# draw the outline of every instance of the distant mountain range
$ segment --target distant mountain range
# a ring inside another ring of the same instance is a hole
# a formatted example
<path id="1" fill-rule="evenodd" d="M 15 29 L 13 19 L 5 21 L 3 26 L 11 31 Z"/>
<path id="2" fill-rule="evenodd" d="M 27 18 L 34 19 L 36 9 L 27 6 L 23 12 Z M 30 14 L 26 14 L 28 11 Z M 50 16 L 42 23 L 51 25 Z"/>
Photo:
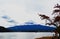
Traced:
<path id="1" fill-rule="evenodd" d="M 43 25 L 38 24 L 34 24 L 32 25 L 20 25 L 12 27 L 7 28 L 8 30 L 12 30 L 14 32 L 52 32 L 56 29 L 53 27 L 51 27 Z"/>

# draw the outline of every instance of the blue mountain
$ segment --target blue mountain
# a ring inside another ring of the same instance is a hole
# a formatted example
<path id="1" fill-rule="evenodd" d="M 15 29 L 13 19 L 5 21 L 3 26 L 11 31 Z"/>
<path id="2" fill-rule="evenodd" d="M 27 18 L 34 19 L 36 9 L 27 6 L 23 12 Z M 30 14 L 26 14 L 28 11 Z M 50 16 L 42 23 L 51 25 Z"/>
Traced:
<path id="1" fill-rule="evenodd" d="M 12 30 L 14 32 L 52 32 L 56 29 L 53 27 L 51 27 L 43 25 L 37 24 L 33 24 L 35 25 L 20 25 L 12 27 L 6 28 Z"/>

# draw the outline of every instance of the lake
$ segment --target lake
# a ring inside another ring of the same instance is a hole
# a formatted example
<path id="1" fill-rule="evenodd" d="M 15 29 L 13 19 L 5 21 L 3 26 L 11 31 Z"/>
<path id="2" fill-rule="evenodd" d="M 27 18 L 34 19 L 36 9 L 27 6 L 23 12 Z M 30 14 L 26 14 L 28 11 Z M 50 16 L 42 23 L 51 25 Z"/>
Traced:
<path id="1" fill-rule="evenodd" d="M 0 39 L 34 39 L 39 37 L 48 36 L 53 36 L 54 33 L 52 32 L 0 32 Z"/>

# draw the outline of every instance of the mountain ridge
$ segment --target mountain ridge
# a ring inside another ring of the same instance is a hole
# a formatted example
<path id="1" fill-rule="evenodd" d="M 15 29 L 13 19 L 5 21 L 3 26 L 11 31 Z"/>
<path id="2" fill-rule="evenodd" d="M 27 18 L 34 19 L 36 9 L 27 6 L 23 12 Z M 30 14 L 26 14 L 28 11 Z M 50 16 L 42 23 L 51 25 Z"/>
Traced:
<path id="1" fill-rule="evenodd" d="M 56 29 L 53 27 L 51 27 L 43 25 L 37 24 L 33 24 L 35 25 L 20 25 L 12 27 L 6 28 L 9 29 L 15 32 L 52 32 Z"/>

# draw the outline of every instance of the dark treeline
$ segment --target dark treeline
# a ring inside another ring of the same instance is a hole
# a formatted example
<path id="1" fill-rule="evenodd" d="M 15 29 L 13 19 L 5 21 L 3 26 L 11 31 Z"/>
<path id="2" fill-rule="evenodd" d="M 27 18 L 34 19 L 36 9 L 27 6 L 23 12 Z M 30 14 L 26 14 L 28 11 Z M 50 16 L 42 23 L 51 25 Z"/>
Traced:
<path id="1" fill-rule="evenodd" d="M 11 32 L 13 31 L 2 26 L 0 26 L 0 32 Z"/>

